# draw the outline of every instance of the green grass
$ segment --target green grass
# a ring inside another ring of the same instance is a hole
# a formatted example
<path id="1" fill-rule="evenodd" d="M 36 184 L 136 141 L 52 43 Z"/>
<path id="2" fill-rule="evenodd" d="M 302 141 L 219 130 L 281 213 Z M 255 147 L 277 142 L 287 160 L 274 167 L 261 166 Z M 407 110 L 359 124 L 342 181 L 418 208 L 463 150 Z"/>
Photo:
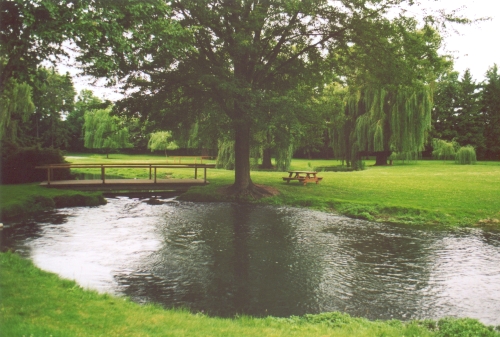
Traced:
<path id="1" fill-rule="evenodd" d="M 0 209 L 1 219 L 3 220 L 40 211 L 57 207 L 86 206 L 94 206 L 107 203 L 101 193 L 96 193 L 82 192 L 66 190 L 50 189 L 42 187 L 36 182 L 31 184 L 7 185 L 0 185 Z"/>
<path id="2" fill-rule="evenodd" d="M 373 166 L 373 161 L 366 161 L 366 170 L 351 172 L 320 172 L 323 179 L 319 185 L 311 184 L 304 186 L 296 182 L 286 183 L 281 179 L 287 172 L 261 171 L 252 171 L 251 175 L 254 183 L 271 186 L 279 190 L 281 195 L 259 200 L 260 203 L 306 207 L 337 213 L 357 218 L 380 221 L 410 224 L 421 224 L 463 226 L 472 226 L 476 225 L 500 227 L 500 162 L 480 162 L 476 165 L 457 165 L 452 162 L 434 161 L 420 161 L 410 164 L 401 164 L 397 162 L 392 166 L 379 167 Z M 234 183 L 234 171 L 209 169 L 208 174 L 209 185 L 191 189 L 180 198 L 185 200 L 200 201 L 225 201 L 231 199 L 216 193 L 219 188 Z M 108 160 L 105 155 L 85 154 L 68 154 L 67 161 L 74 163 L 157 163 L 166 162 L 165 157 L 160 155 L 135 155 L 111 154 Z M 339 161 L 329 160 L 315 160 L 293 159 L 292 170 L 310 170 L 315 167 L 339 165 Z M 106 174 L 128 178 L 149 178 L 149 169 L 106 169 Z M 194 169 L 165 169 L 158 171 L 158 176 L 162 178 L 167 175 L 176 178 L 194 178 Z M 100 174 L 100 169 L 79 169 L 72 172 Z M 30 186 L 35 189 L 34 185 L 27 185 L 21 194 L 28 195 Z M 2 186 L 1 194 L 14 193 L 5 190 L 11 186 Z M 32 194 L 40 193 L 38 186 Z"/>
<path id="3" fill-rule="evenodd" d="M 386 321 L 371 321 L 361 318 L 354 318 L 338 312 L 287 318 L 254 318 L 245 316 L 232 319 L 214 318 L 181 310 L 166 310 L 156 305 L 139 305 L 126 298 L 115 297 L 83 289 L 72 281 L 60 279 L 56 275 L 42 271 L 30 262 L 10 253 L 0 253 L 0 335 L 5 336 L 123 336 L 310 336 L 477 336 L 494 337 L 500 335 L 491 327 L 487 327 L 473 319 L 444 319 L 437 322 L 431 321 L 419 321 L 404 323 L 396 320 Z"/>
<path id="4" fill-rule="evenodd" d="M 138 305 L 125 298 L 119 298 L 83 289 L 71 281 L 59 279 L 56 275 L 41 271 L 29 262 L 9 253 L 0 253 L 0 335 L 6 336 L 316 336 L 500 336 L 497 332 L 473 319 L 447 319 L 404 323 L 399 321 L 371 321 L 336 312 L 287 318 L 262 318 L 238 317 L 233 319 L 213 318 L 180 310 L 167 310 L 155 305 Z M 416 164 L 372 167 L 368 161 L 366 171 L 348 172 L 322 172 L 323 180 L 319 185 L 310 184 L 306 186 L 295 183 L 287 184 L 280 178 L 287 173 L 252 171 L 252 178 L 255 183 L 272 186 L 280 191 L 281 195 L 256 201 L 262 203 L 310 207 L 373 220 L 420 224 L 474 225 L 482 221 L 495 226 L 500 216 L 500 162 L 482 163 L 471 166 L 456 165 L 439 161 L 421 161 Z M 66 200 L 80 201 L 82 205 L 102 202 L 100 193 L 87 193 L 41 188 L 36 184 L 0 185 L 2 215 L 65 205 Z M 210 169 L 208 175 L 210 185 L 192 189 L 183 195 L 183 199 L 219 201 L 228 199 L 215 192 L 221 187 L 234 182 L 234 171 Z M 68 160 L 75 163 L 162 162 L 164 157 L 147 155 L 137 156 L 112 154 L 110 159 L 97 155 L 74 155 L 68 155 Z M 309 170 L 315 167 L 336 165 L 336 161 L 316 160 L 294 160 L 291 168 L 297 170 Z M 107 173 L 128 178 L 147 177 L 148 170 L 130 169 Z M 193 170 L 170 169 L 175 177 L 193 177 Z"/>
<path id="5" fill-rule="evenodd" d="M 472 226 L 477 224 L 499 226 L 500 212 L 500 162 L 480 162 L 476 165 L 457 165 L 452 162 L 436 161 L 420 161 L 410 164 L 401 164 L 396 161 L 394 166 L 375 167 L 373 161 L 366 161 L 366 170 L 351 172 L 320 172 L 323 180 L 319 185 L 311 184 L 305 186 L 292 182 L 288 184 L 281 179 L 286 173 L 281 172 L 255 171 L 251 173 L 253 182 L 274 187 L 280 191 L 280 195 L 260 200 L 261 203 L 309 207 L 322 210 L 335 212 L 353 217 L 371 220 L 413 224 L 440 224 L 458 226 Z M 228 199 L 215 193 L 219 187 L 231 184 L 234 180 L 234 171 L 209 169 L 208 174 L 209 186 L 193 188 L 181 198 L 187 200 L 223 201 Z M 165 160 L 164 156 L 114 154 L 109 160 L 103 155 L 85 155 L 71 154 L 67 159 L 74 163 L 87 163 L 160 162 Z M 315 167 L 339 165 L 339 161 L 293 159 L 291 170 L 310 170 Z M 131 178 L 146 178 L 150 171 L 143 169 L 117 169 L 108 173 Z M 181 178 L 193 177 L 194 173 L 193 169 L 167 169 L 174 177 Z"/>

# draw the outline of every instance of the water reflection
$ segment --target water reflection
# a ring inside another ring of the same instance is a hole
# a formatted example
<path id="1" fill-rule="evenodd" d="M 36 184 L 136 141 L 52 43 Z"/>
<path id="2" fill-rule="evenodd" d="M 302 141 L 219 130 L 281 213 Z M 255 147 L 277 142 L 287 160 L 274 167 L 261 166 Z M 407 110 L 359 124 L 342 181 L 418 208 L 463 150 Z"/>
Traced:
<path id="1" fill-rule="evenodd" d="M 129 296 L 139 302 L 155 301 L 169 307 L 186 307 L 213 315 L 230 316 L 237 314 L 287 316 L 338 310 L 373 319 L 388 319 L 437 318 L 446 316 L 475 317 L 487 324 L 500 325 L 500 232 L 473 230 L 449 230 L 377 224 L 338 217 L 320 212 L 290 208 L 222 203 L 182 203 L 151 206 L 138 199 L 118 198 L 101 207 L 65 209 L 41 219 L 8 230 L 3 233 L 4 243 L 22 250 L 43 268 L 77 280 L 82 285 Z"/>

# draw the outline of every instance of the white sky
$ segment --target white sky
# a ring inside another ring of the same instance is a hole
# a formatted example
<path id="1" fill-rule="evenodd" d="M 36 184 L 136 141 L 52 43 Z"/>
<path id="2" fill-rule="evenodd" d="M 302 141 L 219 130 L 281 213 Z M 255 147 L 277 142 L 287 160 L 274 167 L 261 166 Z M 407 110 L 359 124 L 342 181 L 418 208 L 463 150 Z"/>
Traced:
<path id="1" fill-rule="evenodd" d="M 442 49 L 444 54 L 451 54 L 454 58 L 454 69 L 462 74 L 468 68 L 470 69 L 473 79 L 479 82 L 484 80 L 486 71 L 495 64 L 500 65 L 500 0 L 424 0 L 421 2 L 426 3 L 435 8 L 441 8 L 451 10 L 461 8 L 459 12 L 464 16 L 470 19 L 475 19 L 485 17 L 491 17 L 490 21 L 482 21 L 469 25 L 455 25 L 456 32 L 450 31 L 444 38 L 445 45 Z"/>
<path id="2" fill-rule="evenodd" d="M 460 9 L 458 13 L 468 18 L 473 19 L 485 17 L 491 17 L 490 21 L 483 21 L 469 25 L 458 25 L 450 26 L 444 37 L 444 45 L 442 49 L 442 54 L 451 54 L 454 58 L 454 69 L 462 74 L 469 67 L 473 78 L 478 82 L 484 81 L 486 70 L 496 64 L 500 67 L 500 0 L 421 0 L 421 5 L 412 7 L 410 11 L 414 13 L 421 10 L 444 9 L 448 11 Z M 73 75 L 75 88 L 78 94 L 83 89 L 91 89 L 95 95 L 104 99 L 116 100 L 122 97 L 117 91 L 110 88 L 106 88 L 102 85 L 92 87 L 90 78 L 76 77 L 77 70 L 60 65 L 59 69 L 62 73 L 68 71 Z"/>

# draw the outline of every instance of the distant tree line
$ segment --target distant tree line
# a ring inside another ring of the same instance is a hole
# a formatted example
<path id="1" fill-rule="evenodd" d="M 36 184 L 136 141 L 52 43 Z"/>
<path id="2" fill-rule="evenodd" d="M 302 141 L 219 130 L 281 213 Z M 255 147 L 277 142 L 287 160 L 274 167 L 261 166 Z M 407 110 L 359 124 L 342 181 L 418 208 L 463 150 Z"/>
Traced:
<path id="1" fill-rule="evenodd" d="M 329 154 L 354 166 L 364 152 L 374 154 L 382 166 L 394 152 L 401 158 L 414 158 L 435 138 L 475 147 L 479 159 L 500 159 L 499 107 L 499 77 L 496 65 L 489 70 L 484 83 L 475 83 L 467 71 L 460 80 L 448 57 L 438 54 L 441 41 L 439 30 L 446 21 L 468 23 L 468 19 L 452 16 L 428 16 L 423 25 L 400 6 L 404 2 L 414 6 L 414 1 L 368 0 L 342 2 L 287 0 L 218 2 L 209 0 L 199 1 L 128 0 L 124 2 L 83 0 L 0 0 L 0 133 L 3 160 L 20 148 L 35 147 L 79 151 L 94 149 L 134 148 L 139 151 L 180 148 L 218 150 L 221 167 L 235 168 L 234 193 L 239 195 L 264 193 L 250 179 L 250 167 L 259 163 L 264 168 L 276 167 L 285 170 L 295 152 L 309 157 L 319 153 Z M 134 89 L 124 99 L 114 103 L 100 100 L 89 91 L 82 91 L 77 98 L 70 76 L 58 74 L 53 67 L 68 53 L 65 44 L 70 42 L 77 53 L 85 74 L 102 79 L 125 90 Z M 400 13 L 390 20 L 386 14 L 394 11 Z"/>
<path id="2" fill-rule="evenodd" d="M 101 146 L 92 139 L 85 142 L 85 114 L 89 116 L 96 111 L 111 111 L 114 103 L 97 98 L 91 90 L 84 90 L 76 95 L 70 74 L 60 75 L 52 68 L 39 67 L 28 90 L 32 106 L 25 115 L 14 112 L 3 128 L 2 142 L 7 150 L 14 142 L 18 146 L 31 146 L 50 147 L 63 150 L 77 152 L 108 148 L 108 146 Z M 468 69 L 460 78 L 458 72 L 450 71 L 443 73 L 433 85 L 431 97 L 425 96 L 430 100 L 432 120 L 431 128 L 425 136 L 424 144 L 432 149 L 432 138 L 455 142 L 461 145 L 470 145 L 475 148 L 479 160 L 500 160 L 500 76 L 497 65 L 493 65 L 487 72 L 485 81 L 478 83 L 474 81 Z M 301 124 L 304 135 L 301 142 L 304 146 L 298 146 L 293 153 L 303 157 L 342 158 L 343 151 L 333 139 L 349 131 L 348 115 L 344 115 L 345 109 L 349 109 L 347 88 L 323 92 L 323 97 L 327 102 L 318 102 L 308 108 L 312 111 L 303 114 L 313 118 Z M 176 141 L 175 147 L 191 148 L 190 154 L 205 149 L 217 150 L 218 132 L 214 131 L 213 135 L 200 133 L 208 131 L 195 125 L 187 130 L 176 130 L 170 137 Z M 149 146 L 151 129 L 137 120 L 115 117 L 115 121 L 126 126 L 128 140 L 109 149 L 132 148 L 138 152 L 145 152 Z M 258 136 L 261 140 L 260 144 L 272 144 L 278 141 L 279 133 L 273 132 L 270 142 L 268 132 Z M 264 161 L 265 153 L 261 148 L 257 155 L 261 163 Z M 22 91 L 18 87 L 14 93 L 22 96 Z M 100 115 L 101 127 L 105 127 L 104 119 Z M 342 111 L 342 116 L 334 115 Z M 270 153 L 275 157 L 276 151 Z M 332 132 L 332 125 L 336 126 Z"/>
<path id="3" fill-rule="evenodd" d="M 459 74 L 453 71 L 442 74 L 436 84 L 434 95 L 434 107 L 432 111 L 433 127 L 431 133 L 431 137 L 449 141 L 454 141 L 463 146 L 470 145 L 475 148 L 478 160 L 500 160 L 500 74 L 496 64 L 488 69 L 485 81 L 478 83 L 474 80 L 468 69 L 460 79 Z"/>

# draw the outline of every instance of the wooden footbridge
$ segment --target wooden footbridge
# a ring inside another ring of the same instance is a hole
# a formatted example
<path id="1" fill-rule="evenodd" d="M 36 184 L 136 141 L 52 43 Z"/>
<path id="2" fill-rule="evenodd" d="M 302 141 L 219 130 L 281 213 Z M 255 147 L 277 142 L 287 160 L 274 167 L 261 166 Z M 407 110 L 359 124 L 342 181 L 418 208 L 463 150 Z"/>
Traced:
<path id="1" fill-rule="evenodd" d="M 70 189 L 90 191 L 181 191 L 193 186 L 202 186 L 208 184 L 207 177 L 207 168 L 215 168 L 215 164 L 204 164 L 200 163 L 190 164 L 129 164 L 52 164 L 35 167 L 38 169 L 47 169 L 47 180 L 39 185 L 52 188 Z M 100 179 L 82 180 L 54 180 L 54 171 L 60 169 L 73 169 L 77 169 L 100 169 Z M 106 179 L 106 169 L 111 168 L 125 168 L 144 169 L 149 170 L 149 179 Z M 194 169 L 194 178 L 179 179 L 169 178 L 159 178 L 158 169 Z M 203 170 L 203 178 L 198 178 L 198 170 Z"/>

